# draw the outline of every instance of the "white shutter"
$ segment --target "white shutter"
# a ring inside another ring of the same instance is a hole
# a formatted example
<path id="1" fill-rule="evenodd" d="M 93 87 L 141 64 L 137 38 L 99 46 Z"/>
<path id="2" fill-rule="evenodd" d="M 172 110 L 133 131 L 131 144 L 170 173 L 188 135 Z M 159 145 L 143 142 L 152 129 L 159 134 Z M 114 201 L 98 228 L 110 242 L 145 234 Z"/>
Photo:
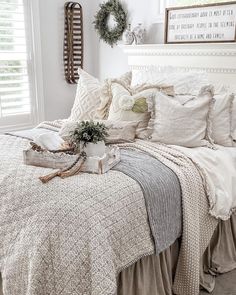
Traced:
<path id="1" fill-rule="evenodd" d="M 29 82 L 32 80 L 29 76 L 30 68 L 30 64 L 29 55 L 30 51 L 29 44 L 33 44 L 29 41 L 30 35 L 28 35 L 26 29 L 28 21 L 27 8 L 26 1 L 22 0 L 0 0 L 0 130 L 9 127 L 10 130 L 13 125 L 17 129 L 24 126 L 32 125 L 33 121 L 33 105 L 34 101 L 33 85 Z"/>

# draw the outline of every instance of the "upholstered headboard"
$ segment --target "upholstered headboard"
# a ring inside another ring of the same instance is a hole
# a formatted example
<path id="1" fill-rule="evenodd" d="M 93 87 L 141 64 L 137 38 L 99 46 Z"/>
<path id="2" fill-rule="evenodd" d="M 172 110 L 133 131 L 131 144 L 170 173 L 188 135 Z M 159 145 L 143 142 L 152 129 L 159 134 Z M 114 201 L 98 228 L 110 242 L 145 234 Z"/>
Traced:
<path id="1" fill-rule="evenodd" d="M 172 45 L 164 44 L 146 45 L 126 46 L 122 46 L 124 51 L 128 56 L 128 63 L 131 69 L 135 69 L 146 68 L 151 66 L 166 67 L 171 66 L 176 68 L 176 70 L 185 71 L 193 70 L 196 71 L 207 72 L 210 81 L 227 85 L 231 90 L 236 91 L 236 43 L 228 43 L 216 44 L 212 43 L 210 44 L 180 44 Z"/>

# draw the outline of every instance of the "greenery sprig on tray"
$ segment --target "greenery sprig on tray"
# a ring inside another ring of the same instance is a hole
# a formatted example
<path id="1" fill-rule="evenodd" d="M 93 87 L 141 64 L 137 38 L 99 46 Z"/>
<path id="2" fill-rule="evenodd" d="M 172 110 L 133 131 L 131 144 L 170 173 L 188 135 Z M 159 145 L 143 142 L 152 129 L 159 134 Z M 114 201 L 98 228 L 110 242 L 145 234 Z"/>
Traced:
<path id="1" fill-rule="evenodd" d="M 108 128 L 102 123 L 90 121 L 83 121 L 79 123 L 78 123 L 76 128 L 72 131 L 71 136 L 71 142 L 78 148 L 81 142 L 85 147 L 88 143 L 92 143 L 96 144 L 100 141 L 105 141 L 105 140 L 108 135 L 108 131 L 107 133 Z"/>
<path id="2" fill-rule="evenodd" d="M 108 2 L 101 4 L 100 5 L 100 9 L 95 16 L 95 20 L 94 22 L 95 28 L 100 36 L 100 38 L 110 45 L 112 47 L 119 41 L 122 36 L 123 33 L 127 27 L 127 15 L 123 8 L 121 4 L 118 0 L 109 0 Z M 115 28 L 110 30 L 108 26 L 108 20 L 111 14 L 112 15 L 113 15 L 117 24 Z"/>

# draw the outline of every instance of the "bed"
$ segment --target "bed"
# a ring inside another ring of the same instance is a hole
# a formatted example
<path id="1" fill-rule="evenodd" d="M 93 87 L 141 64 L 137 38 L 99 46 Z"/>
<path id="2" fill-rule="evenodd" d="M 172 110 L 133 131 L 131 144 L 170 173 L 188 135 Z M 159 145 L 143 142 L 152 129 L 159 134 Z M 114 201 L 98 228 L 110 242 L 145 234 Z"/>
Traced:
<path id="1" fill-rule="evenodd" d="M 0 169 L 1 218 L 1 242 L 0 262 L 4 295 L 46 294 L 121 295 L 157 295 L 172 294 L 173 290 L 177 294 L 198 295 L 200 284 L 210 292 L 214 287 L 214 274 L 230 271 L 236 267 L 235 247 L 236 233 L 236 220 L 233 211 L 236 199 L 233 176 L 236 171 L 236 148 L 219 148 L 218 151 L 202 148 L 198 151 L 148 142 L 141 140 L 120 146 L 126 158 L 132 155 L 129 164 L 135 158 L 140 159 L 144 153 L 149 157 L 142 163 L 152 161 L 153 169 L 162 169 L 160 175 L 169 175 L 161 182 L 167 188 L 163 196 L 167 197 L 176 192 L 176 199 L 170 198 L 167 209 L 159 212 L 162 222 L 158 220 L 160 216 L 154 212 L 152 203 L 148 203 L 143 187 L 139 181 L 129 175 L 127 166 L 120 167 L 100 177 L 96 175 L 84 174 L 61 181 L 56 179 L 44 186 L 39 183 L 38 177 L 49 172 L 49 169 L 24 166 L 22 159 L 22 150 L 28 146 L 28 140 L 10 135 L 0 135 L 1 156 Z M 169 47 L 154 46 L 124 47 L 129 56 L 129 64 L 133 69 L 153 65 L 164 67 L 174 65 L 176 70 L 203 69 L 215 83 L 223 81 L 234 90 L 236 70 L 233 61 L 236 54 L 235 46 L 230 44 L 223 49 L 216 45 L 213 53 L 209 45 L 188 47 L 183 46 Z M 222 169 L 232 177 L 230 184 L 232 191 L 230 205 L 225 212 L 219 211 L 227 221 L 220 221 L 213 217 L 217 202 L 214 198 L 214 189 L 223 190 L 217 174 Z M 181 190 L 181 205 L 178 196 L 178 183 L 174 177 L 177 176 Z M 219 160 L 220 164 L 215 174 L 211 172 Z M 158 236 L 154 235 L 153 230 L 163 227 Z M 166 204 L 157 203 L 154 208 L 160 208 Z M 205 166 L 198 165 L 204 157 Z M 210 180 L 205 174 L 206 170 L 211 175 Z M 155 186 L 156 178 L 149 179 Z M 143 171 L 149 173 L 143 164 Z M 58 131 L 55 125 L 52 132 Z M 159 235 L 166 232 L 165 238 Z M 182 205 L 182 211 L 177 207 Z M 209 206 L 212 210 L 209 215 Z"/>

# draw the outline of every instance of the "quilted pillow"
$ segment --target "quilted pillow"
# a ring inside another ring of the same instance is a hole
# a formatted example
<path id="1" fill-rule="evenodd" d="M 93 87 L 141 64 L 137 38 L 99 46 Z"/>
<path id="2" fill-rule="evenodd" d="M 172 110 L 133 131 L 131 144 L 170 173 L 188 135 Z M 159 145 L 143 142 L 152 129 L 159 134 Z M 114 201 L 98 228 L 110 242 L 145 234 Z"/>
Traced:
<path id="1" fill-rule="evenodd" d="M 96 109 L 97 109 L 100 103 L 101 84 L 97 79 L 86 72 L 80 68 L 79 67 L 78 73 L 79 71 L 80 78 L 78 82 L 77 90 L 75 99 L 74 104 L 71 111 L 71 116 L 70 114 L 69 120 L 73 121 L 82 120 L 88 120 L 93 119 L 96 113 Z"/>
<path id="2" fill-rule="evenodd" d="M 136 135 L 139 138 L 144 139 L 148 137 L 149 135 L 147 128 L 151 115 L 150 110 L 148 106 L 148 102 L 151 101 L 156 94 L 160 90 L 169 92 L 173 94 L 173 87 L 163 87 L 156 85 L 144 85 L 139 87 L 133 88 L 125 87 L 122 83 L 112 82 L 110 90 L 112 98 L 110 107 L 109 111 L 108 120 L 119 121 L 134 121 L 139 122 Z"/>
<path id="3" fill-rule="evenodd" d="M 232 114 L 233 115 L 232 111 L 234 99 L 234 95 L 227 92 L 222 92 L 224 93 L 214 95 L 215 103 L 213 111 L 212 128 L 212 137 L 215 143 L 224 146 L 229 147 L 233 146 L 232 130 L 233 118 Z"/>
<path id="4" fill-rule="evenodd" d="M 118 143 L 133 142 L 135 139 L 136 129 L 138 125 L 138 122 L 117 121 L 103 120 L 96 120 L 94 121 L 99 122 L 104 124 L 109 128 L 108 133 L 109 135 L 106 140 L 106 143 L 111 144 Z M 69 140 L 71 133 L 76 127 L 79 122 L 73 122 L 69 121 L 64 124 L 59 132 L 59 134 L 65 141 Z"/>
<path id="5" fill-rule="evenodd" d="M 180 97 L 176 96 L 173 98 L 162 93 L 158 92 L 153 102 L 153 108 L 152 117 L 149 123 L 149 126 L 152 131 L 150 138 L 151 141 L 160 142 L 167 144 L 178 145 L 188 147 L 212 146 L 210 119 L 214 102 L 213 97 L 213 92 L 211 87 L 203 87 L 196 100 L 195 97 Z"/>

